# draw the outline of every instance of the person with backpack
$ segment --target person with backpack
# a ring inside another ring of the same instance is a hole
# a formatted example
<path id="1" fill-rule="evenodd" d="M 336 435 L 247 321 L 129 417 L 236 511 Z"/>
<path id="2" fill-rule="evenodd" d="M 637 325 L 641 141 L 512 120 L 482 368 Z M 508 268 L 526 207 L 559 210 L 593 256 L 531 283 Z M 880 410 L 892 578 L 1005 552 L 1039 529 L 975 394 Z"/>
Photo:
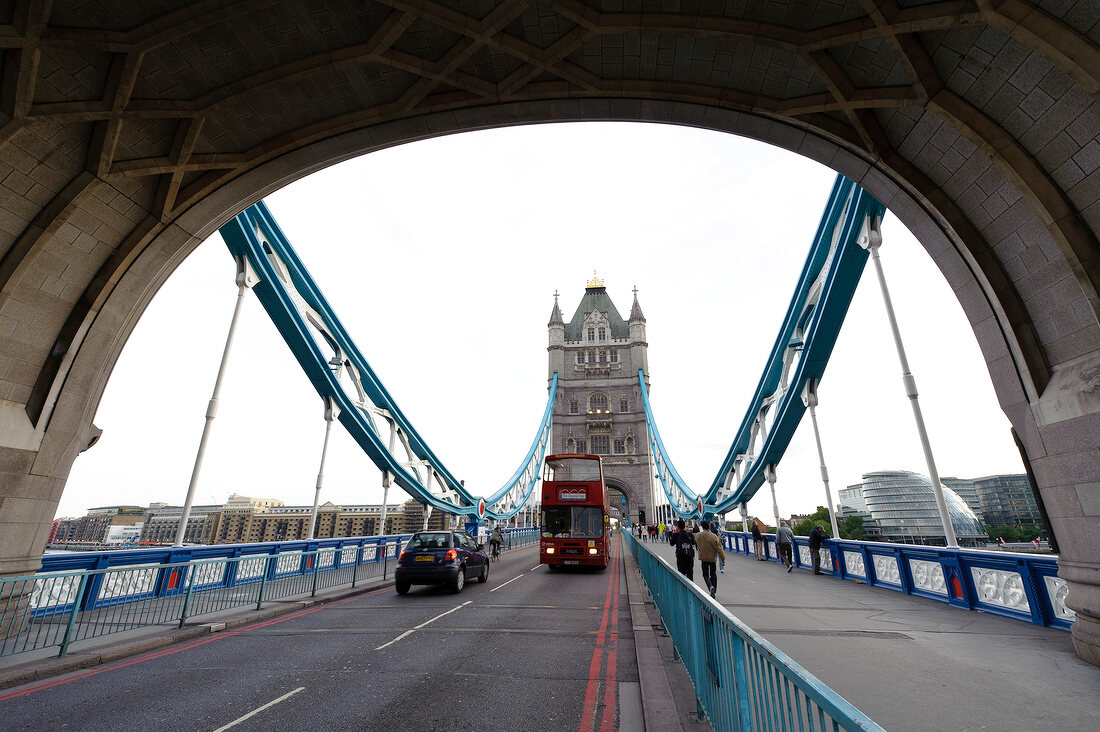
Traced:
<path id="1" fill-rule="evenodd" d="M 690 580 L 693 580 L 693 571 L 696 541 L 693 535 L 685 529 L 686 524 L 682 518 L 676 522 L 677 530 L 669 535 L 669 542 L 675 549 L 677 569 Z"/>

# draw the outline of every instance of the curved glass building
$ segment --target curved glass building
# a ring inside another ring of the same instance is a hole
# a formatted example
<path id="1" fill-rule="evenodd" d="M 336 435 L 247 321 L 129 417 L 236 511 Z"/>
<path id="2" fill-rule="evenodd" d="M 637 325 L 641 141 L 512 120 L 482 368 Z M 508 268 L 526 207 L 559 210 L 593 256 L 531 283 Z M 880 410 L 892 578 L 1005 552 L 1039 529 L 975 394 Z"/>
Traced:
<path id="1" fill-rule="evenodd" d="M 863 516 L 868 539 L 911 544 L 946 545 L 945 535 L 937 507 L 931 481 L 923 475 L 908 471 L 882 471 L 863 474 L 863 483 L 849 486 L 839 492 L 842 514 Z M 984 544 L 988 539 L 979 519 L 962 498 L 945 485 L 943 492 L 953 527 L 960 545 L 975 546 Z"/>

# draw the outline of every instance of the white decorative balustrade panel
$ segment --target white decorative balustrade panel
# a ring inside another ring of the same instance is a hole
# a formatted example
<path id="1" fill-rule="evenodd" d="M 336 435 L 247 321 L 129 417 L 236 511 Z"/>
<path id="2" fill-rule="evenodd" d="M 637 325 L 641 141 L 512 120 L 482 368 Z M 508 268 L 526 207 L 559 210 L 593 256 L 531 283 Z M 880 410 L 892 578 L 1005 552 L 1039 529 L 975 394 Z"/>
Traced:
<path id="1" fill-rule="evenodd" d="M 1059 577 L 1049 576 L 1045 576 L 1044 579 L 1048 594 L 1051 600 L 1055 618 L 1068 622 L 1073 622 L 1075 619 L 1075 611 L 1066 606 L 1065 602 L 1068 596 L 1068 586 L 1066 582 Z"/>
<path id="2" fill-rule="evenodd" d="M 335 550 L 331 551 L 326 551 L 318 552 L 317 557 L 317 567 L 320 569 L 331 567 L 335 565 Z"/>
<path id="3" fill-rule="evenodd" d="M 236 577 L 238 581 L 262 577 L 264 573 L 268 556 L 264 556 L 239 561 Z"/>
<path id="4" fill-rule="evenodd" d="M 881 581 L 901 585 L 900 572 L 896 558 L 892 556 L 874 555 L 873 561 L 876 578 Z"/>
<path id="5" fill-rule="evenodd" d="M 288 554 L 286 555 L 280 555 L 277 560 L 276 567 L 276 573 L 279 574 L 298 571 L 301 565 L 301 554 Z"/>
<path id="6" fill-rule="evenodd" d="M 357 549 L 356 547 L 348 547 L 341 550 L 340 559 L 340 565 L 346 565 L 355 563 L 356 559 Z"/>
<path id="7" fill-rule="evenodd" d="M 368 545 L 362 547 L 361 558 L 362 556 L 362 561 L 374 561 L 378 556 L 378 549 L 377 545 Z"/>
<path id="8" fill-rule="evenodd" d="M 972 567 L 971 572 L 979 601 L 984 603 L 1026 612 L 1030 612 L 1030 607 L 1021 575 L 1017 572 L 1006 571 L 977 567 Z"/>
<path id="9" fill-rule="evenodd" d="M 189 585 L 193 582 L 198 586 L 203 586 L 223 581 L 228 563 L 221 561 L 194 565 L 188 574 L 185 586 Z"/>
<path id="10" fill-rule="evenodd" d="M 844 551 L 843 553 L 845 564 L 847 574 L 867 578 L 863 554 L 859 552 Z"/>
<path id="11" fill-rule="evenodd" d="M 142 565 L 138 567 L 127 568 L 116 572 L 110 572 L 103 575 L 103 581 L 98 594 L 98 599 L 103 600 L 149 593 L 153 591 L 157 574 L 159 570 L 159 565 Z"/>
<path id="12" fill-rule="evenodd" d="M 948 595 L 946 581 L 941 563 L 917 559 L 910 559 L 909 564 L 915 588 L 944 596 Z"/>
<path id="13" fill-rule="evenodd" d="M 79 586 L 80 576 L 47 576 L 36 577 L 29 601 L 30 609 L 37 609 L 43 607 L 55 607 L 68 605 L 74 602 Z"/>

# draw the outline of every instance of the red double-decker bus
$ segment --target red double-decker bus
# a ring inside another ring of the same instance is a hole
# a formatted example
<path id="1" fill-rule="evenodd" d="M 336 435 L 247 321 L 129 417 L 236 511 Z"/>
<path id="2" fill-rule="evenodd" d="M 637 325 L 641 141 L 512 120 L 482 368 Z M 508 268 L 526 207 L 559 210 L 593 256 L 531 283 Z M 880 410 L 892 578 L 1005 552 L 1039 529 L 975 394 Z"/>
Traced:
<path id="1" fill-rule="evenodd" d="M 609 559 L 609 514 L 601 461 L 598 456 L 585 454 L 562 454 L 546 456 L 544 463 L 542 495 L 540 553 L 540 563 L 547 564 L 550 569 L 567 565 L 607 567 Z"/>

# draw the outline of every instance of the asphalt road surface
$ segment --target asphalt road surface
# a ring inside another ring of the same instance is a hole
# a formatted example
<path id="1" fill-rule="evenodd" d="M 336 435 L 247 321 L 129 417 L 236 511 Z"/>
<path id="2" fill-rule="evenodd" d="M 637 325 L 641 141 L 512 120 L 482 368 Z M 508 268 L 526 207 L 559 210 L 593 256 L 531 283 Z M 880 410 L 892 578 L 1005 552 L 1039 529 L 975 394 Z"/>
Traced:
<path id="1" fill-rule="evenodd" d="M 0 728 L 7 730 L 193 730 L 242 732 L 276 730 L 559 730 L 571 732 L 608 732 L 619 728 L 619 684 L 639 680 L 618 537 L 616 556 L 609 569 L 550 572 L 538 563 L 536 546 L 508 552 L 492 564 L 488 583 L 469 582 L 458 596 L 441 587 L 414 586 L 406 597 L 387 587 L 110 664 L 0 692 Z"/>

